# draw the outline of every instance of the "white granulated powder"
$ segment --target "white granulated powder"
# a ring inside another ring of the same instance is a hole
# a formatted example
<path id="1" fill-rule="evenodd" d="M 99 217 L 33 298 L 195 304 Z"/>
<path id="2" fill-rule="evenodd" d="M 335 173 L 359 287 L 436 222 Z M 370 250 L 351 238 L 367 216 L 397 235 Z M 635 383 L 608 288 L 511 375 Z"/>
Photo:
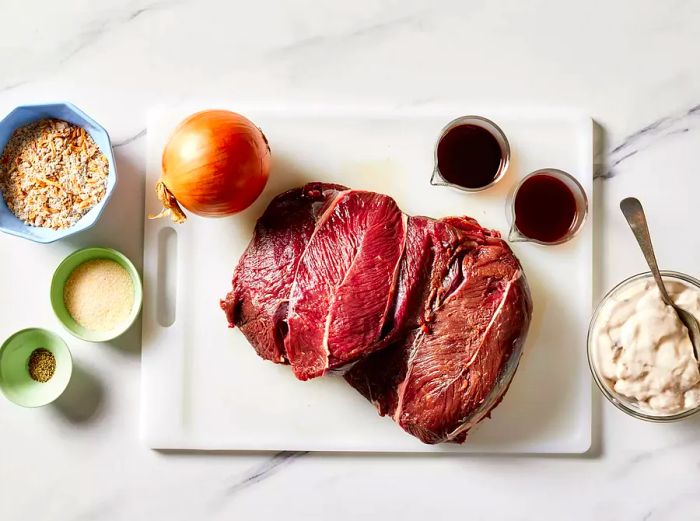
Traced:
<path id="1" fill-rule="evenodd" d="M 132 279 L 126 269 L 116 262 L 108 259 L 97 259 L 84 262 L 71 273 L 64 287 L 64 300 L 66 308 L 73 319 L 84 328 L 95 331 L 108 331 L 115 328 L 128 318 L 134 303 L 134 291 Z"/>

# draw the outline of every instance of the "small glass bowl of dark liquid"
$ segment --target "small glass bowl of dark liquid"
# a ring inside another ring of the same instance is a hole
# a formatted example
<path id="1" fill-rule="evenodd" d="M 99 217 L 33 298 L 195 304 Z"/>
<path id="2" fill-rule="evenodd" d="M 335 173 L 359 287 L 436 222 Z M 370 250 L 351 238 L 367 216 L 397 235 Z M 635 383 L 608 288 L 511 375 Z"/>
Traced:
<path id="1" fill-rule="evenodd" d="M 508 239 L 512 242 L 527 241 L 545 245 L 555 245 L 568 241 L 580 230 L 586 218 L 588 209 L 588 201 L 584 190 L 578 181 L 568 173 L 557 169 L 544 169 L 533 172 L 521 180 L 510 192 L 507 202 L 507 214 L 511 227 Z"/>
<path id="2" fill-rule="evenodd" d="M 479 116 L 465 116 L 453 120 L 443 128 L 435 148 L 435 166 L 431 181 L 432 185 L 448 186 L 467 192 L 477 192 L 493 186 L 504 176 L 510 162 L 510 149 L 508 141 L 504 133 L 494 122 Z"/>

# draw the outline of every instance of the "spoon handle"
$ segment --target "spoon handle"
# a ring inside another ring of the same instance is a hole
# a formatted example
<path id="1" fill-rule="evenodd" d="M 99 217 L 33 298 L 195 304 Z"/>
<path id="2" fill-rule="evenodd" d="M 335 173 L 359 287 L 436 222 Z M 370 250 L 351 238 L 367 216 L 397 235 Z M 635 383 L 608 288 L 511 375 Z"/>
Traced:
<path id="1" fill-rule="evenodd" d="M 620 204 L 620 208 L 628 223 L 642 251 L 661 293 L 661 297 L 666 304 L 674 306 L 666 290 L 661 276 L 658 267 L 653 248 L 643 207 L 638 199 L 630 197 L 622 200 Z"/>

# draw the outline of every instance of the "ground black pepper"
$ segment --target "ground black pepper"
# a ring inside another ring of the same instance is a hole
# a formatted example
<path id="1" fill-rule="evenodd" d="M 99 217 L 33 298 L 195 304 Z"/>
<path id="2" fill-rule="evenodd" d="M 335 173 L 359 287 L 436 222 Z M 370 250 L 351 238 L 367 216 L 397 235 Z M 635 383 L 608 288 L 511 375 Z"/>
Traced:
<path id="1" fill-rule="evenodd" d="M 36 348 L 31 354 L 28 363 L 28 369 L 30 377 L 37 382 L 44 383 L 51 379 L 55 371 L 56 363 L 54 355 L 48 350 L 44 348 Z"/>

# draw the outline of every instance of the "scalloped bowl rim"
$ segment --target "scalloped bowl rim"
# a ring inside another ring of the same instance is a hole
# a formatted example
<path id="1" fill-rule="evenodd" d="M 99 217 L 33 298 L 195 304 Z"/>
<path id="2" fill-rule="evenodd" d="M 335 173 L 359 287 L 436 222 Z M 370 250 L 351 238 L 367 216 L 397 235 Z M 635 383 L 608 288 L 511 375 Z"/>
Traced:
<path id="1" fill-rule="evenodd" d="M 17 228 L 12 228 L 0 223 L 0 231 L 38 243 L 48 244 L 92 228 L 97 224 L 117 185 L 118 178 L 113 149 L 109 134 L 104 127 L 77 106 L 69 102 L 51 102 L 19 105 L 5 115 L 0 121 L 0 131 L 7 125 L 13 126 L 7 139 L 13 131 L 22 126 L 46 117 L 61 117 L 54 114 L 56 111 L 62 109 L 75 115 L 76 119 L 84 121 L 73 123 L 87 130 L 95 141 L 103 141 L 106 146 L 97 145 L 107 157 L 109 164 L 106 193 L 102 200 L 70 227 L 62 230 L 54 230 L 29 226 L 18 219 L 6 206 L 0 192 L 0 214 L 20 224 Z M 16 124 L 12 122 L 12 115 L 22 111 L 27 111 L 34 114 L 44 112 L 37 117 L 31 118 Z M 0 144 L 0 154 L 6 145 L 6 141 Z M 101 136 L 95 136 L 89 127 L 93 128 Z M 37 236 L 34 230 L 40 230 L 44 236 Z"/>

